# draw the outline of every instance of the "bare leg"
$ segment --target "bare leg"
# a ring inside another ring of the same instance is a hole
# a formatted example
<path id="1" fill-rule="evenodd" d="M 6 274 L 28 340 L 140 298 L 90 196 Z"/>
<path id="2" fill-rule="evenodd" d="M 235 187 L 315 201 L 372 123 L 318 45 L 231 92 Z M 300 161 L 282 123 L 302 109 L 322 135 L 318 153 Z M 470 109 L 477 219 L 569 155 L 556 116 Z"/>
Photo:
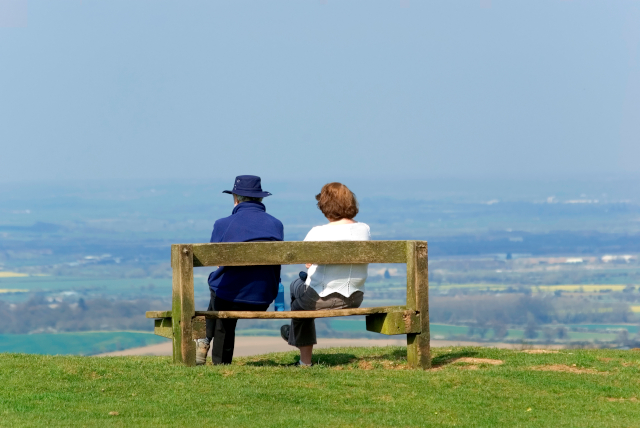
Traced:
<path id="1" fill-rule="evenodd" d="M 300 361 L 305 364 L 309 365 L 311 364 L 313 345 L 309 345 L 307 346 L 303 346 L 299 347 L 300 353 Z"/>

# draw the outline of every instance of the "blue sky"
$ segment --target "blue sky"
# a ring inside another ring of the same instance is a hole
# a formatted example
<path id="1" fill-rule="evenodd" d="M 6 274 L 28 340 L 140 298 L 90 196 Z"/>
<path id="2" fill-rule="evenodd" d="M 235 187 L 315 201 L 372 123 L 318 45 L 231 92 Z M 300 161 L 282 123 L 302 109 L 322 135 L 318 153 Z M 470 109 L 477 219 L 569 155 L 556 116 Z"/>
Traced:
<path id="1" fill-rule="evenodd" d="M 58 0 L 0 0 L 0 182 L 105 179 L 220 179 L 248 172 L 283 181 L 310 177 L 326 181 L 359 178 L 505 177 L 509 179 L 640 174 L 640 1 L 533 0 L 529 1 L 468 0 L 462 1 L 369 0 L 365 1 L 244 1 Z M 25 10 L 24 23 L 17 10 Z"/>

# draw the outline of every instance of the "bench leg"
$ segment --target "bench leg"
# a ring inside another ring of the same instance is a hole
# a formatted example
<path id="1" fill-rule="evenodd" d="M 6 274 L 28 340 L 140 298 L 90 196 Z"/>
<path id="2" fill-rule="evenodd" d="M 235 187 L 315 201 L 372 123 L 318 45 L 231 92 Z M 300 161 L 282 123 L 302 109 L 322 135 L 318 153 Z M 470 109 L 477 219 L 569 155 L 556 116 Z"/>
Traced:
<path id="1" fill-rule="evenodd" d="M 431 367 L 430 346 L 430 339 L 428 334 L 407 334 L 407 356 L 409 367 L 416 368 L 428 369 Z"/>
<path id="2" fill-rule="evenodd" d="M 407 308 L 413 309 L 419 313 L 420 321 L 420 329 L 421 333 L 411 334 L 407 334 L 407 356 L 409 367 L 427 369 L 431 367 L 430 344 L 429 312 L 428 297 L 428 264 L 427 243 L 418 241 L 409 241 L 407 249 Z"/>
<path id="3" fill-rule="evenodd" d="M 193 255 L 192 246 L 188 245 L 172 245 L 172 254 L 171 259 L 173 271 L 172 319 L 173 339 L 173 359 L 174 363 L 181 364 L 188 366 L 195 366 L 195 342 L 193 341 L 192 322 L 195 315 L 194 289 L 193 278 Z"/>

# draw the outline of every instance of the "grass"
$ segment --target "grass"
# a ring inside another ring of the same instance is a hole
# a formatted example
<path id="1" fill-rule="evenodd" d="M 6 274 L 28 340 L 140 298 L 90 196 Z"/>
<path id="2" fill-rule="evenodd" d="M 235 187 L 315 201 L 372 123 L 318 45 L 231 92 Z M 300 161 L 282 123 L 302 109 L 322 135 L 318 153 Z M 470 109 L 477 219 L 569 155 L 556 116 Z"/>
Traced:
<path id="1" fill-rule="evenodd" d="M 315 355 L 316 366 L 308 369 L 282 366 L 295 360 L 293 352 L 236 359 L 232 365 L 189 368 L 172 365 L 168 357 L 115 357 L 107 358 L 39 356 L 15 354 L 0 354 L 0 426 L 124 426 L 299 427 L 320 426 L 353 427 L 495 426 L 612 427 L 637 426 L 640 416 L 639 385 L 640 351 L 575 350 L 544 354 L 486 348 L 433 348 L 434 370 L 406 370 L 406 352 L 405 348 L 387 347 L 383 348 L 338 348 L 318 351 Z"/>
<path id="2" fill-rule="evenodd" d="M 168 341 L 164 338 L 147 332 L 106 332 L 82 332 L 49 334 L 5 335 L 0 335 L 0 352 L 58 355 L 89 355 L 151 345 Z"/>

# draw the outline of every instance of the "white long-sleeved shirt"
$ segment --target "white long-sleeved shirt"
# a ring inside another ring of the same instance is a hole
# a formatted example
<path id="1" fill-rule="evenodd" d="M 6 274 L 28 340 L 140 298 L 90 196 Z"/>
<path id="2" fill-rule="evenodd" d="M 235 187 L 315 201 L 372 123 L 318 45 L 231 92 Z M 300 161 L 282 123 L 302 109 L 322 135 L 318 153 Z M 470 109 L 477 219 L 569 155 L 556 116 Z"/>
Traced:
<path id="1" fill-rule="evenodd" d="M 356 291 L 364 291 L 364 286 L 367 276 L 368 264 L 342 264 L 320 265 L 313 264 L 308 270 L 308 276 L 305 283 L 316 291 L 321 298 L 333 293 L 338 293 L 348 297 Z M 367 241 L 371 239 L 369 226 L 364 223 L 354 223 L 350 224 L 328 225 L 317 226 L 311 229 L 303 241 Z"/>

